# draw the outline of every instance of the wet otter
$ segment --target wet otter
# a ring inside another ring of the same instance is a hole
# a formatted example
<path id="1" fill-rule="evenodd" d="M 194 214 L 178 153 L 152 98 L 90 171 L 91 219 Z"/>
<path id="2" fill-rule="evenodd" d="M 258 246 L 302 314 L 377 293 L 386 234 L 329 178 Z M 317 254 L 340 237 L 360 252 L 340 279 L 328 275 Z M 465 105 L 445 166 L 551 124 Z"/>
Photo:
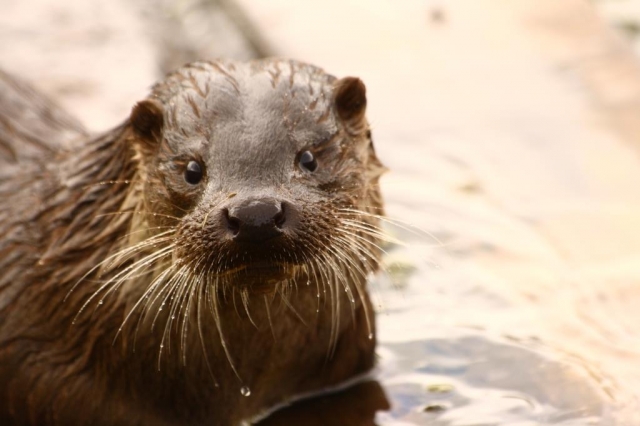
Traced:
<path id="1" fill-rule="evenodd" d="M 372 309 L 366 290 L 366 277 L 377 268 L 380 254 L 378 220 L 382 205 L 377 181 L 383 169 L 375 154 L 365 113 L 365 87 L 358 78 L 336 79 L 316 67 L 293 61 L 273 59 L 247 63 L 199 62 L 181 68 L 153 87 L 151 96 L 135 105 L 128 120 L 113 130 L 63 149 L 58 141 L 16 161 L 0 179 L 0 343 L 0 425 L 234 425 L 298 394 L 317 391 L 340 383 L 373 367 L 375 334 Z M 4 144 L 19 152 L 20 137 Z"/>

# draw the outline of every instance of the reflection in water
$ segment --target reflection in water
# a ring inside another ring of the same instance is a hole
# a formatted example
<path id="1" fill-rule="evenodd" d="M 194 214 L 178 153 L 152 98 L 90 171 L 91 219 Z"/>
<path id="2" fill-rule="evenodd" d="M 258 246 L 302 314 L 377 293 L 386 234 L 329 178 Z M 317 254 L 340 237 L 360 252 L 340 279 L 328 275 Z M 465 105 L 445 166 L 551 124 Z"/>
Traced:
<path id="1" fill-rule="evenodd" d="M 371 426 L 375 425 L 374 419 L 377 411 L 390 409 L 386 395 L 379 383 L 375 381 L 368 381 L 356 385 L 340 392 L 302 401 L 275 413 L 257 425 L 264 426 L 288 426 L 292 425 L 301 426 Z"/>
<path id="2" fill-rule="evenodd" d="M 612 424 L 606 406 L 612 401 L 598 388 L 597 383 L 584 380 L 590 373 L 577 360 L 570 361 L 536 343 L 527 344 L 490 339 L 480 334 L 468 333 L 464 336 L 412 342 L 386 346 L 383 350 L 387 358 L 395 359 L 393 371 L 383 382 L 393 402 L 392 410 L 379 416 L 380 422 L 389 425 L 426 425 L 443 426 L 466 425 L 569 425 Z"/>
<path id="3" fill-rule="evenodd" d="M 384 346 L 380 348 L 381 364 L 380 380 L 385 386 L 376 381 L 363 382 L 340 392 L 301 401 L 283 409 L 257 424 L 261 426 L 282 426 L 289 425 L 312 426 L 365 426 L 382 425 L 395 426 L 428 425 L 432 426 L 495 425 L 541 426 L 548 425 L 617 425 L 610 409 L 614 401 L 599 385 L 603 378 L 595 374 L 581 359 L 557 352 L 534 341 L 522 342 L 502 338 L 491 339 L 477 331 L 456 332 L 451 330 L 452 334 L 449 338 L 436 338 Z"/>

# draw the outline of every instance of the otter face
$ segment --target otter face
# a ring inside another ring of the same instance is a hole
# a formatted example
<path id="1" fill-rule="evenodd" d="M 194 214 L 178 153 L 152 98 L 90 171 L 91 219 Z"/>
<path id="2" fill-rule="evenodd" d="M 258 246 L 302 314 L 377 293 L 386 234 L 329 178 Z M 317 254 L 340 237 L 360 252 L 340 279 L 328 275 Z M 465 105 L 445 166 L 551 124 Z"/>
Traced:
<path id="1" fill-rule="evenodd" d="M 384 169 L 375 156 L 365 115 L 366 101 L 365 86 L 359 79 L 350 77 L 338 80 L 315 67 L 291 61 L 268 60 L 246 64 L 227 62 L 200 62 L 183 67 L 155 86 L 150 98 L 137 104 L 130 117 L 134 142 L 141 159 L 141 173 L 145 175 L 144 200 L 151 228 L 172 238 L 171 261 L 175 270 L 185 267 L 199 279 L 256 292 L 272 292 L 277 284 L 298 280 L 325 279 L 341 270 L 357 270 L 363 276 L 375 269 L 379 254 L 376 249 L 377 215 L 382 213 L 377 181 Z"/>

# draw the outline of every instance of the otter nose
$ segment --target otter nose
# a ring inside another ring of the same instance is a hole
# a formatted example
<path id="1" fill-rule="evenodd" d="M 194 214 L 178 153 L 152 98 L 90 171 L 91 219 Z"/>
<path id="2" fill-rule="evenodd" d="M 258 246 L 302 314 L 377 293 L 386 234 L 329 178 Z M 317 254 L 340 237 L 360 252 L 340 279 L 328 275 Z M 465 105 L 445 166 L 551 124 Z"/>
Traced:
<path id="1" fill-rule="evenodd" d="M 285 204 L 275 199 L 267 198 L 262 199 L 250 199 L 242 201 L 235 205 L 229 207 L 225 212 L 225 218 L 227 223 L 227 227 L 233 236 L 233 239 L 238 242 L 262 242 L 281 235 L 284 232 L 282 228 L 286 221 Z"/>

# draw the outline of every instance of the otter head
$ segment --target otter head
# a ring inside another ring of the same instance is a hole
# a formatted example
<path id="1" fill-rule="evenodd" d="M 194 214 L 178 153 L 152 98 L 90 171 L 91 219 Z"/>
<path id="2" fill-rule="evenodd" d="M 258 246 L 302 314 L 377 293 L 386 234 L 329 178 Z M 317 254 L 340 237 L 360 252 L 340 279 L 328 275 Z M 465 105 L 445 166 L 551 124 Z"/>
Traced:
<path id="1" fill-rule="evenodd" d="M 154 87 L 151 96 L 134 107 L 130 119 L 133 142 L 139 155 L 145 216 L 151 233 L 164 244 L 163 255 L 175 275 L 187 271 L 199 281 L 255 292 L 271 292 L 281 283 L 346 277 L 344 270 L 355 271 L 359 276 L 375 270 L 379 254 L 376 249 L 377 217 L 382 207 L 377 182 L 383 168 L 374 153 L 368 123 L 365 117 L 366 101 L 365 86 L 358 78 L 337 79 L 314 67 L 293 61 L 267 60 L 248 64 L 228 62 L 199 62 L 181 68 Z"/>

